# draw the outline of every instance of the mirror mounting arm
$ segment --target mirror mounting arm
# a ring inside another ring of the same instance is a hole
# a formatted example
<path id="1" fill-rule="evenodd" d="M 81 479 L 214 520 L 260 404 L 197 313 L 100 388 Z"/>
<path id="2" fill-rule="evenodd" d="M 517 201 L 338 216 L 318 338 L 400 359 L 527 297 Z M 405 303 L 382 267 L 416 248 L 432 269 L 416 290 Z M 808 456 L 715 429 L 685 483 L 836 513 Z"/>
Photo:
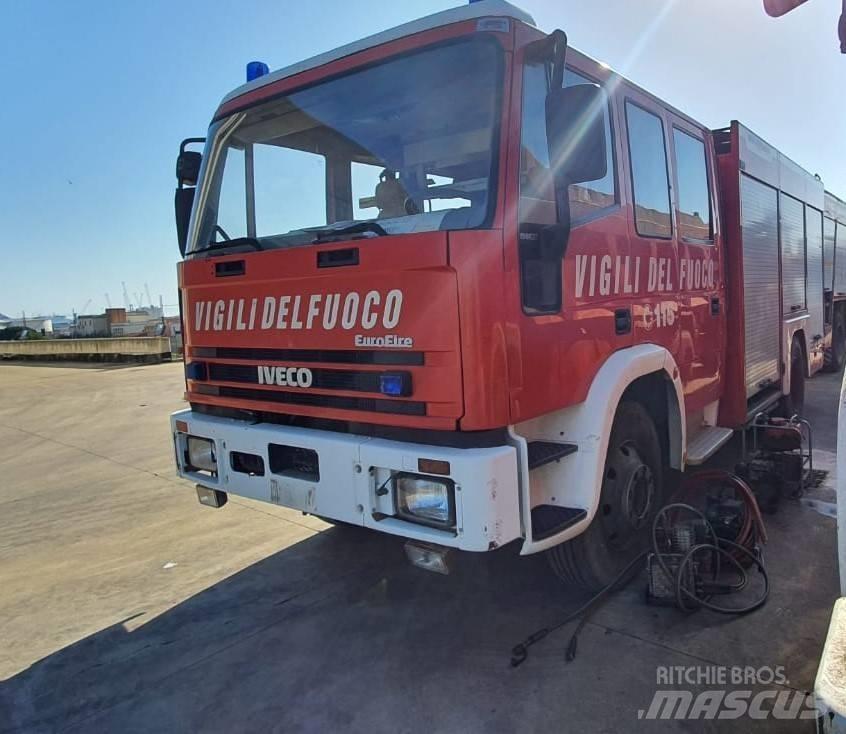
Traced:
<path id="1" fill-rule="evenodd" d="M 566 34 L 561 29 L 553 31 L 550 35 L 552 71 L 550 89 L 556 89 L 563 87 L 567 48 L 568 40 Z"/>
<path id="2" fill-rule="evenodd" d="M 549 65 L 550 73 L 550 88 L 560 88 L 563 84 L 567 46 L 567 37 L 564 31 L 556 29 L 547 36 L 531 43 L 526 48 L 525 55 L 527 61 L 541 62 Z"/>

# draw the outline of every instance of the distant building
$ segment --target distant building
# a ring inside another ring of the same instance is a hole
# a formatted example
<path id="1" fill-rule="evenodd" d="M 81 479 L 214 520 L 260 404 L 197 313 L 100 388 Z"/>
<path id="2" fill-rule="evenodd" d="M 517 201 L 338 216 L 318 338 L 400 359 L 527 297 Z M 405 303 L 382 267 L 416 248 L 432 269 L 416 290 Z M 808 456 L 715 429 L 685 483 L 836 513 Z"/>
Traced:
<path id="1" fill-rule="evenodd" d="M 0 328 L 4 328 L 10 324 L 11 320 L 8 316 L 7 316 L 1 313 L 0 314 Z"/>
<path id="2" fill-rule="evenodd" d="M 127 311 L 121 308 L 108 309 L 106 313 L 109 320 L 108 327 L 111 336 L 116 337 L 155 335 L 162 325 L 163 318 L 161 309 L 153 307 Z"/>
<path id="3" fill-rule="evenodd" d="M 78 315 L 77 322 L 75 331 L 75 335 L 79 337 L 104 337 L 109 335 L 109 328 L 106 314 L 99 314 L 95 315 Z"/>
<path id="4" fill-rule="evenodd" d="M 43 335 L 52 334 L 53 330 L 52 317 L 36 316 L 17 319 L 10 319 L 5 326 L 10 327 L 24 327 L 42 334 Z"/>
<path id="5" fill-rule="evenodd" d="M 128 322 L 112 324 L 110 328 L 110 333 L 112 337 L 144 336 L 147 326 L 147 322 Z"/>

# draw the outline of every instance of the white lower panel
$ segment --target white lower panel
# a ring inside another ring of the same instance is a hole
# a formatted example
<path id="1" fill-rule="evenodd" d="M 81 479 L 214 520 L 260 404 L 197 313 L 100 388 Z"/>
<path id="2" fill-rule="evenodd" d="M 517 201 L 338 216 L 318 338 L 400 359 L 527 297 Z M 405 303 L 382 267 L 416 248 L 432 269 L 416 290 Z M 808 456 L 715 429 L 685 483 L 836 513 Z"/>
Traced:
<path id="1" fill-rule="evenodd" d="M 230 493 L 406 537 L 474 551 L 490 550 L 522 536 L 517 474 L 517 453 L 513 446 L 464 449 L 407 443 L 334 432 L 247 422 L 210 416 L 186 410 L 172 415 L 171 422 L 179 476 Z M 455 483 L 456 529 L 448 531 L 422 526 L 393 516 L 393 494 L 377 495 L 378 488 L 391 487 L 390 477 L 393 472 L 416 472 L 419 458 L 450 462 L 450 478 Z M 272 443 L 311 449 L 317 452 L 319 463 L 319 480 L 312 481 L 270 473 L 268 445 Z M 176 430 L 176 420 L 187 422 L 189 434 L 214 440 L 219 471 L 217 477 L 186 470 L 182 446 L 186 435 Z M 264 460 L 264 476 L 251 476 L 231 469 L 230 454 L 234 451 L 258 455 Z"/>

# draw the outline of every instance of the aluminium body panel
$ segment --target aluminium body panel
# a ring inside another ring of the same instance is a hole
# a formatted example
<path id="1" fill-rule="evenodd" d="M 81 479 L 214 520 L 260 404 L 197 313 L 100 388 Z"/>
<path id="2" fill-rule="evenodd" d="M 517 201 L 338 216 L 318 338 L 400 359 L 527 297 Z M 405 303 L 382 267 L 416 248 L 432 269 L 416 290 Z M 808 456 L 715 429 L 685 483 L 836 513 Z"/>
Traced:
<path id="1" fill-rule="evenodd" d="M 835 253 L 836 231 L 836 222 L 832 219 L 826 216 L 824 220 L 823 261 L 823 274 L 824 288 L 827 292 L 833 290 L 835 273 Z"/>
<path id="2" fill-rule="evenodd" d="M 741 226 L 743 257 L 743 276 L 745 343 L 745 381 L 747 399 L 778 380 L 780 375 L 779 359 L 780 355 L 779 278 L 779 253 L 778 193 L 775 189 L 746 175 L 741 175 Z"/>
<path id="3" fill-rule="evenodd" d="M 738 130 L 740 167 L 742 171 L 819 210 L 823 210 L 825 205 L 825 194 L 824 185 L 820 179 L 814 176 L 743 125 L 737 122 Z"/>
<path id="4" fill-rule="evenodd" d="M 846 295 L 846 202 L 829 192 L 825 192 L 824 201 L 826 248 L 826 256 L 831 249 L 832 270 L 831 279 L 826 278 L 826 288 L 831 287 L 835 295 Z"/>
<path id="5" fill-rule="evenodd" d="M 802 202 L 781 192 L 779 204 L 779 215 L 781 238 L 783 313 L 785 317 L 803 310 L 807 307 L 806 280 L 806 252 L 804 211 Z"/>
<path id="6" fill-rule="evenodd" d="M 846 223 L 839 221 L 836 224 L 836 241 L 834 257 L 834 295 L 839 296 L 846 295 Z"/>
<path id="7" fill-rule="evenodd" d="M 823 268 L 823 225 L 822 212 L 806 205 L 805 210 L 805 221 L 807 252 L 807 306 L 810 317 L 808 340 L 809 346 L 819 342 L 825 334 L 824 327 Z"/>

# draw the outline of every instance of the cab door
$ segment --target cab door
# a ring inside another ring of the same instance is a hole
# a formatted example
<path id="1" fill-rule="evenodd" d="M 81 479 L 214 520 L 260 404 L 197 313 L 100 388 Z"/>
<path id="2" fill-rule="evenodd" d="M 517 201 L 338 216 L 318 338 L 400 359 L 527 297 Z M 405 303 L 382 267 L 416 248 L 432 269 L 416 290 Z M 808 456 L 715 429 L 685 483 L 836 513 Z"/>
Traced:
<path id="1" fill-rule="evenodd" d="M 671 191 L 671 178 L 668 139 L 668 121 L 662 108 L 650 98 L 634 89 L 625 86 L 620 101 L 627 141 L 629 201 L 628 213 L 632 261 L 632 311 L 634 342 L 656 344 L 664 347 L 677 358 L 679 341 L 678 256 Z"/>
<path id="2" fill-rule="evenodd" d="M 719 381 L 722 364 L 723 348 L 724 296 L 720 269 L 719 242 L 713 191 L 714 170 L 713 147 L 710 142 L 710 133 L 670 113 L 668 117 L 670 125 L 671 166 L 674 178 L 673 201 L 677 228 L 679 309 L 679 352 L 676 359 L 681 372 L 688 414 L 701 410 L 719 398 Z"/>

